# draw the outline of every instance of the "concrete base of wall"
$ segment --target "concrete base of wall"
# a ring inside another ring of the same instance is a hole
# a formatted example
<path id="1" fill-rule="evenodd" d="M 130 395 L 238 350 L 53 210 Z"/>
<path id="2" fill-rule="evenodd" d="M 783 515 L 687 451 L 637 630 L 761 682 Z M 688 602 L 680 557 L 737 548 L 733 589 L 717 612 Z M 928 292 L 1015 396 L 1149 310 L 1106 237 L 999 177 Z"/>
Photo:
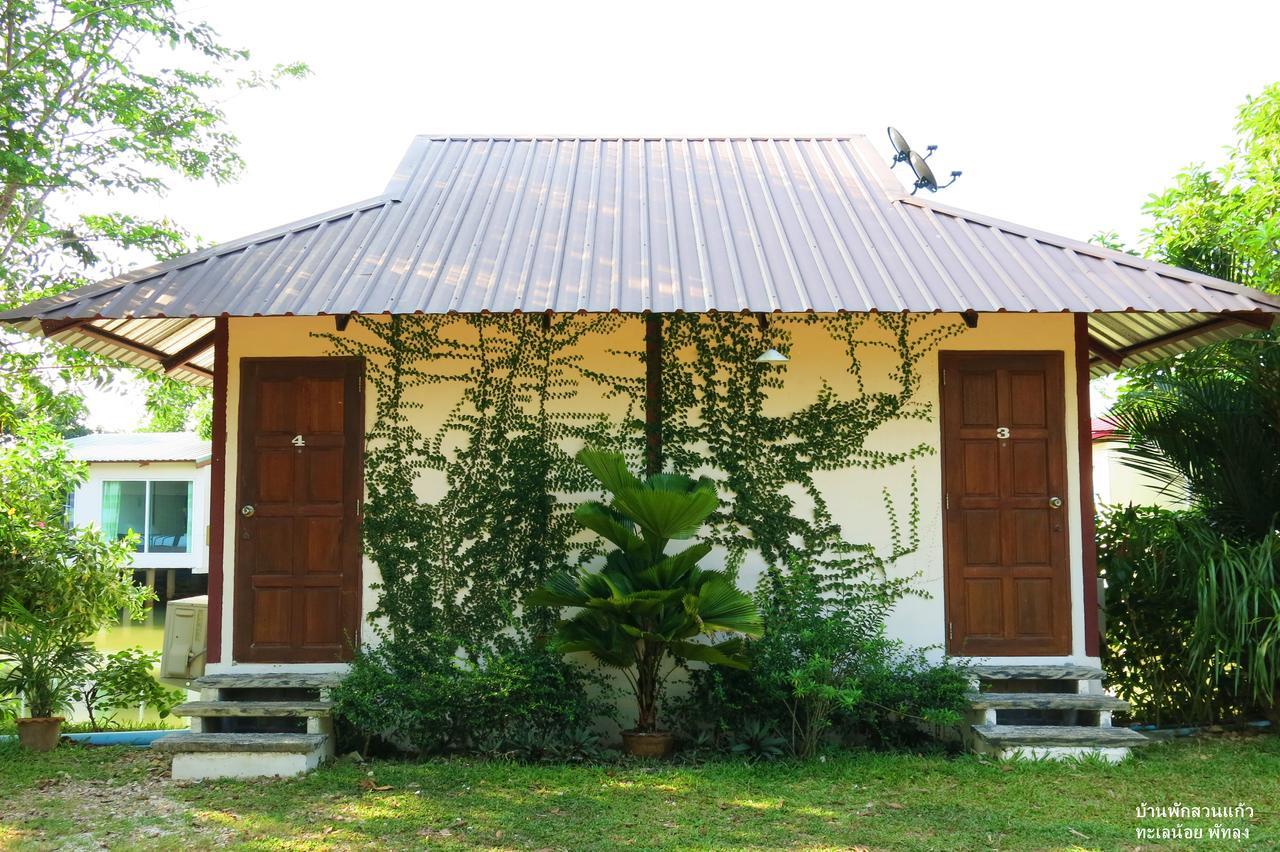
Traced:
<path id="1" fill-rule="evenodd" d="M 308 753 L 251 753 L 247 752 L 225 753 L 177 753 L 172 756 L 172 777 L 176 780 L 203 780 L 228 778 L 289 777 L 301 775 L 316 769 L 325 758 L 324 749 L 320 748 Z"/>

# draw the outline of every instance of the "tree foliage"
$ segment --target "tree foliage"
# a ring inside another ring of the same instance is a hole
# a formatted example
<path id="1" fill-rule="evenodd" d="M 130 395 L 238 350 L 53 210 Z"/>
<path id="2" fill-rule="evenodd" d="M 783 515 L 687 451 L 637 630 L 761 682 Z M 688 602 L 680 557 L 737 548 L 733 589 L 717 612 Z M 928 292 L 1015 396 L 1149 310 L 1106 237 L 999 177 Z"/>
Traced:
<path id="1" fill-rule="evenodd" d="M 303 64 L 277 66 L 271 73 L 235 73 L 249 58 L 247 51 L 225 45 L 207 24 L 191 19 L 170 0 L 6 0 L 0 7 L 0 309 L 78 287 L 122 260 L 168 256 L 186 250 L 189 237 L 169 220 L 149 220 L 122 209 L 101 209 L 106 199 L 164 192 L 171 178 L 231 180 L 242 167 L 235 137 L 227 130 L 221 101 L 230 90 L 274 85 L 280 78 L 305 74 Z M 80 381 L 106 382 L 112 363 L 49 341 L 40 343 L 5 332 L 0 338 L 0 430 L 20 417 L 72 404 L 58 399 Z"/>
<path id="2" fill-rule="evenodd" d="M 1195 163 L 1177 175 L 1172 186 L 1152 196 L 1145 209 L 1154 221 L 1145 234 L 1149 254 L 1173 264 L 1271 292 L 1280 292 L 1280 83 L 1274 83 L 1239 107 L 1236 129 L 1238 139 L 1227 151 L 1226 161 L 1215 169 Z"/>

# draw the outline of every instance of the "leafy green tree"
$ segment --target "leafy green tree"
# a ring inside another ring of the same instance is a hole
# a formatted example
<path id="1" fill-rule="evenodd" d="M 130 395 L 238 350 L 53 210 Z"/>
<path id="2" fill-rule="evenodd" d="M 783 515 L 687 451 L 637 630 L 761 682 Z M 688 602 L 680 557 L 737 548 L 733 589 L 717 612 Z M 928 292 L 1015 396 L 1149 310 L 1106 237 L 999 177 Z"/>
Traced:
<path id="1" fill-rule="evenodd" d="M 68 491 L 85 480 L 86 467 L 69 459 L 63 441 L 50 426 L 30 421 L 19 427 L 16 442 L 0 450 L 0 601 L 15 601 L 41 618 L 56 616 L 60 628 L 68 635 L 83 638 L 117 619 L 123 609 L 141 618 L 148 591 L 132 584 L 131 558 L 133 541 L 110 541 L 95 527 L 72 527 L 65 522 L 65 502 Z"/>
<path id="2" fill-rule="evenodd" d="M 1152 196 L 1144 210 L 1154 219 L 1146 234 L 1148 254 L 1170 263 L 1271 292 L 1280 292 L 1280 83 L 1274 83 L 1240 106 L 1236 128 L 1238 139 L 1228 150 L 1226 162 L 1214 169 L 1195 163 L 1176 176 L 1172 187 Z"/>
<path id="3" fill-rule="evenodd" d="M 673 540 L 690 540 L 716 509 L 719 501 L 709 480 L 669 474 L 652 475 L 642 480 L 630 473 L 621 454 L 583 449 L 576 457 L 612 496 L 608 504 L 590 500 L 574 510 L 578 523 L 615 545 L 601 570 L 559 574 L 526 598 L 529 605 L 578 608 L 576 613 L 558 625 L 555 647 L 562 652 L 588 652 L 604 665 L 621 670 L 634 691 L 638 709 L 636 732 L 656 732 L 659 694 L 670 669 L 663 671 L 663 663 L 670 657 L 744 668 L 740 636 L 704 643 L 693 640 L 723 634 L 759 635 L 763 627 L 754 603 L 723 572 L 700 569 L 697 563 L 713 549 L 710 543 L 698 543 L 670 556 L 665 551 Z"/>
<path id="4" fill-rule="evenodd" d="M 193 430 L 203 439 L 210 440 L 212 429 L 212 399 L 208 389 L 185 384 L 157 373 L 148 373 L 144 375 L 147 382 L 145 404 L 149 419 L 140 431 L 148 432 L 175 432 Z"/>
<path id="5" fill-rule="evenodd" d="M 211 27 L 180 12 L 174 0 L 6 0 L 0 7 L 0 309 L 84 285 L 104 267 L 138 255 L 168 256 L 187 249 L 187 235 L 171 221 L 143 219 L 124 210 L 87 210 L 97 197 L 164 192 L 171 177 L 228 181 L 242 168 L 235 137 L 227 130 L 220 101 L 230 89 L 274 86 L 280 78 L 306 74 L 302 64 L 278 66 L 270 73 L 234 73 L 250 57 L 246 51 L 223 44 Z M 65 346 L 19 338 L 6 332 L 0 335 L 0 429 L 11 430 L 14 420 L 54 408 L 69 387 L 84 381 L 107 382 L 113 364 Z"/>

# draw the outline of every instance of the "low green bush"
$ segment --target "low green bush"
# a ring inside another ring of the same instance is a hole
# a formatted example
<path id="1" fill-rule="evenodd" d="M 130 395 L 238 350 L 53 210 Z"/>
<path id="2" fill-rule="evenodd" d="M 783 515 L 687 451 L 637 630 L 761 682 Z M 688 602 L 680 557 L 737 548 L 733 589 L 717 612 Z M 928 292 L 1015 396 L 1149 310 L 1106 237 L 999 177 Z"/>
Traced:
<path id="1" fill-rule="evenodd" d="M 1227 540 L 1200 512 L 1129 506 L 1103 509 L 1098 525 L 1098 565 L 1105 582 L 1106 639 L 1101 657 L 1116 693 L 1132 705 L 1134 718 L 1159 725 L 1216 723 L 1264 713 L 1277 718 L 1277 687 L 1280 682 L 1280 534 L 1272 533 L 1258 539 L 1238 541 Z"/>
<path id="2" fill-rule="evenodd" d="M 829 742 L 887 747 L 917 742 L 923 735 L 918 723 L 958 724 L 969 682 L 962 670 L 949 663 L 932 664 L 923 653 L 884 636 L 884 617 L 904 592 L 902 585 L 870 581 L 840 584 L 836 589 L 824 568 L 794 557 L 785 569 L 772 570 L 762 581 L 755 596 L 766 625 L 763 637 L 748 642 L 744 651 L 750 665 L 745 671 L 719 668 L 690 671 L 690 692 L 677 704 L 677 725 L 689 740 L 710 738 L 721 748 L 766 759 L 772 750 L 758 745 L 779 736 L 789 754 L 810 758 Z"/>
<path id="3" fill-rule="evenodd" d="M 124 710 L 135 710 L 140 706 L 145 706 L 156 710 L 163 720 L 185 697 L 182 691 L 165 688 L 155 679 L 154 670 L 162 656 L 159 651 L 145 651 L 138 646 L 103 655 L 90 665 L 84 679 L 76 689 L 76 699 L 86 707 L 90 729 L 97 732 L 105 727 L 120 728 L 114 714 Z"/>
<path id="4" fill-rule="evenodd" d="M 360 652 L 348 675 L 334 692 L 335 714 L 367 743 L 376 738 L 400 750 L 421 754 L 470 751 L 537 758 L 561 753 L 569 756 L 589 750 L 588 733 L 599 720 L 613 717 L 612 693 L 604 678 L 532 643 L 514 642 L 500 650 L 485 651 L 475 662 L 458 657 L 456 642 L 435 636 L 410 634 L 385 637 L 383 642 Z"/>

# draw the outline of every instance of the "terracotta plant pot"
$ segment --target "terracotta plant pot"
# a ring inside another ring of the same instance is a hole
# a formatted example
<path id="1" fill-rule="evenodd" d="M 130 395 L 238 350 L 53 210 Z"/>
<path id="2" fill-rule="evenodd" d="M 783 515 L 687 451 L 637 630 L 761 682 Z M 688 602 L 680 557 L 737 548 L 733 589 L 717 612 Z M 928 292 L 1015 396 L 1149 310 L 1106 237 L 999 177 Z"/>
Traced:
<path id="1" fill-rule="evenodd" d="M 36 752 L 46 752 L 51 750 L 57 745 L 60 735 L 60 728 L 64 717 L 44 717 L 42 718 L 21 718 L 16 720 L 19 744 L 22 748 Z"/>
<path id="2" fill-rule="evenodd" d="M 665 758 L 670 756 L 673 750 L 674 738 L 672 733 L 667 731 L 649 732 L 623 731 L 622 735 L 623 741 L 623 751 L 629 755 L 639 757 Z"/>

